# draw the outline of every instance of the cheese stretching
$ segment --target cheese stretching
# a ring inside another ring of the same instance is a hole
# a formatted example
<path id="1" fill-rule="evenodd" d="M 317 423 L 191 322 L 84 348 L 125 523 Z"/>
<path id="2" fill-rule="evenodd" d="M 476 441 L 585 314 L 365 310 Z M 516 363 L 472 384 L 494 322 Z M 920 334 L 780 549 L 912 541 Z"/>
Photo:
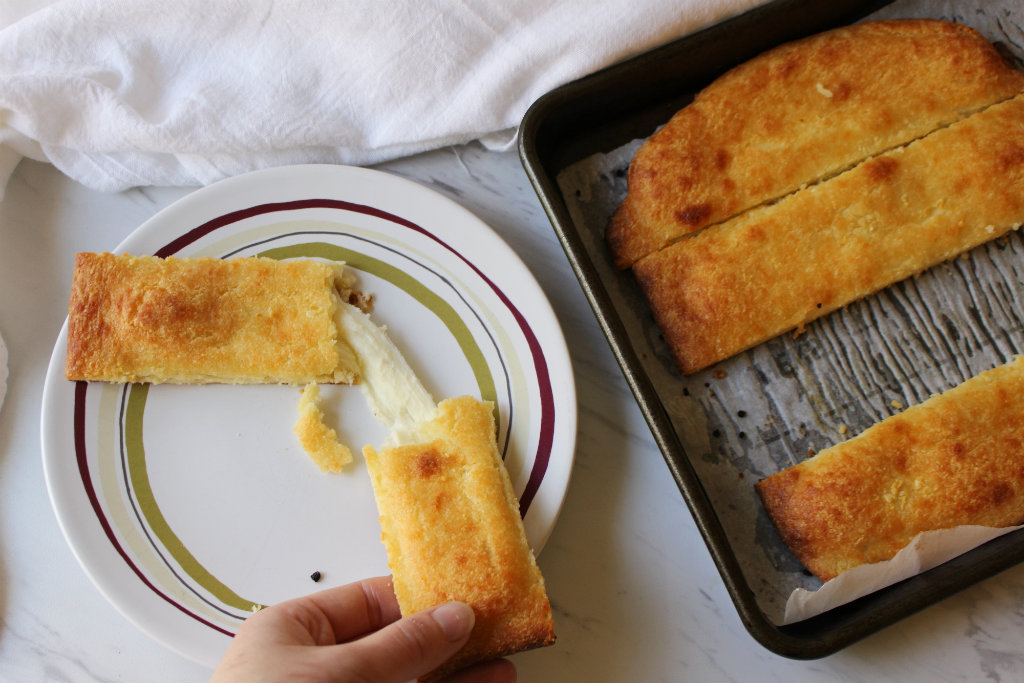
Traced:
<path id="1" fill-rule="evenodd" d="M 339 309 L 338 324 L 357 356 L 360 379 L 359 387 L 375 417 L 389 429 L 388 445 L 394 445 L 416 434 L 419 425 L 432 420 L 437 409 L 434 401 L 383 328 L 375 324 L 370 317 L 353 305 L 344 305 Z"/>
<path id="2" fill-rule="evenodd" d="M 762 480 L 755 486 L 772 520 L 789 549 L 813 574 L 826 581 L 853 567 L 890 559 L 920 532 L 964 525 L 1003 527 L 1024 523 L 1024 355 L 1011 362 L 979 375 L 950 390 L 876 424 L 857 437 L 826 450 L 801 463 Z"/>
<path id="3" fill-rule="evenodd" d="M 310 260 L 277 261 L 265 258 L 179 258 L 83 253 L 77 255 L 69 307 L 66 375 L 69 380 L 166 383 L 351 383 L 358 380 L 356 360 L 337 324 L 335 314 L 351 294 L 352 281 L 339 265 Z"/>
<path id="4" fill-rule="evenodd" d="M 922 19 L 862 23 L 830 31 L 775 48 L 733 69 L 704 89 L 638 150 L 628 172 L 628 194 L 608 226 L 607 238 L 616 266 L 622 269 L 677 239 L 836 174 L 869 157 L 911 141 L 1024 90 L 1024 75 L 1012 68 L 978 32 L 966 26 L 936 20 Z"/>
<path id="5" fill-rule="evenodd" d="M 437 678 L 474 663 L 555 642 L 551 610 L 541 574 L 527 540 L 514 491 L 497 448 L 493 406 L 468 396 L 448 399 L 436 405 L 386 331 L 352 306 L 345 306 L 339 320 L 359 360 L 362 391 L 376 417 L 389 429 L 389 437 L 379 450 L 367 445 L 363 449 L 375 497 L 395 590 L 403 616 L 452 600 L 466 601 L 475 611 L 476 622 L 467 645 L 428 678 Z"/>
<path id="6" fill-rule="evenodd" d="M 470 664 L 553 643 L 555 639 L 551 610 L 544 582 L 526 538 L 514 492 L 496 445 L 492 405 L 467 396 L 441 401 L 435 418 L 418 426 L 420 431 L 405 444 L 377 451 L 371 445 L 363 448 L 380 514 L 382 534 L 394 580 L 394 590 L 404 616 L 450 600 L 464 601 L 472 607 L 477 618 L 467 646 L 429 678 L 437 678 Z"/>
<path id="7" fill-rule="evenodd" d="M 788 196 L 776 204 L 751 211 L 637 261 L 633 268 L 678 366 L 689 374 L 827 313 L 1017 228 L 1024 219 L 1024 94 L 994 106 L 905 146 L 867 161 L 838 176 Z"/>

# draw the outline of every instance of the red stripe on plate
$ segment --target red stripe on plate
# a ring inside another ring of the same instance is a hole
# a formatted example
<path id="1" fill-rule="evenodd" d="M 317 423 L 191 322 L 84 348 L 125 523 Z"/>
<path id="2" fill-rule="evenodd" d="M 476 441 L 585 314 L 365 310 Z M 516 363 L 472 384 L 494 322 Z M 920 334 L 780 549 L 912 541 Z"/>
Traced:
<path id="1" fill-rule="evenodd" d="M 194 613 L 159 590 L 138 567 L 123 548 L 116 537 L 111 526 L 106 517 L 93 487 L 88 465 L 85 431 L 85 414 L 87 382 L 78 381 L 75 388 L 74 414 L 73 418 L 75 451 L 79 470 L 85 491 L 98 521 L 110 543 L 128 566 L 148 588 L 168 603 L 186 615 L 207 626 L 230 637 L 234 634 Z"/>

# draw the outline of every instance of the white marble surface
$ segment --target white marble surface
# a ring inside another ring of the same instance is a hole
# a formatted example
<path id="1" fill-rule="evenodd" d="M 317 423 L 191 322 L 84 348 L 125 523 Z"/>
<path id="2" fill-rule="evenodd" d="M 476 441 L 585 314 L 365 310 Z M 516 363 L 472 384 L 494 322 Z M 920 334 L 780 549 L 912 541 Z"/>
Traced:
<path id="1" fill-rule="evenodd" d="M 460 202 L 497 230 L 526 261 L 548 295 L 570 341 L 579 394 L 579 436 L 574 475 L 558 525 L 539 560 L 555 609 L 559 642 L 553 647 L 516 656 L 521 680 L 738 681 L 1012 681 L 1024 679 L 1024 567 L 1016 567 L 832 656 L 816 661 L 791 661 L 764 650 L 745 630 L 616 365 L 515 153 L 486 152 L 472 144 L 386 164 L 380 168 L 418 181 Z M 9 392 L 0 414 L 0 679 L 7 681 L 204 681 L 211 671 L 179 656 L 133 627 L 92 585 L 66 545 L 53 515 L 43 479 L 40 448 L 40 405 L 45 369 L 65 313 L 74 252 L 111 249 L 154 212 L 187 193 L 188 189 L 150 188 L 113 195 L 98 194 L 72 183 L 46 164 L 21 162 L 0 205 L 0 330 L 10 350 Z"/>

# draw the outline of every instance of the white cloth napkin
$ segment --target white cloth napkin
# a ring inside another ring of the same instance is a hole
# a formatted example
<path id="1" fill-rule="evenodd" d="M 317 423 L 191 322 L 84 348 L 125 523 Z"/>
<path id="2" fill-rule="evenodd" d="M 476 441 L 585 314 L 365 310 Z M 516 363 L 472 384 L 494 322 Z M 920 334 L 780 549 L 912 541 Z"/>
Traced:
<path id="1" fill-rule="evenodd" d="M 763 0 L 176 0 L 61 0 L 29 12 L 29 0 L 13 0 L 15 9 L 0 32 L 0 191 L 21 155 L 48 162 L 92 189 L 113 191 L 139 185 L 197 186 L 259 167 L 300 162 L 367 164 L 478 138 L 491 148 L 508 147 L 528 106 L 551 88 L 760 4 Z"/>

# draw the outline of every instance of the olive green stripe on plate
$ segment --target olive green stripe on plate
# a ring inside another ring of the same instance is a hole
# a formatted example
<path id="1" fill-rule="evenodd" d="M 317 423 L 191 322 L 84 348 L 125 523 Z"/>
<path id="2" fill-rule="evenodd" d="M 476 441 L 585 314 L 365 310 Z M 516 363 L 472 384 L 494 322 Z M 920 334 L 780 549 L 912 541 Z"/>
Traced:
<path id="1" fill-rule="evenodd" d="M 209 572 L 189 551 L 173 531 L 160 510 L 149 481 L 143 437 L 143 415 L 149 388 L 148 384 L 134 384 L 130 390 L 125 412 L 124 431 L 130 481 L 141 513 L 154 534 L 186 574 L 197 584 L 223 604 L 246 612 L 250 611 L 255 603 L 239 596 Z"/>
<path id="2" fill-rule="evenodd" d="M 261 252 L 259 256 L 280 260 L 296 258 L 320 258 L 343 263 L 380 278 L 399 288 L 436 315 L 454 337 L 471 367 L 483 400 L 493 402 L 497 410 L 497 396 L 493 378 L 486 360 L 475 339 L 463 320 L 445 299 L 399 268 L 375 258 L 334 244 L 315 242 L 278 247 Z"/>

